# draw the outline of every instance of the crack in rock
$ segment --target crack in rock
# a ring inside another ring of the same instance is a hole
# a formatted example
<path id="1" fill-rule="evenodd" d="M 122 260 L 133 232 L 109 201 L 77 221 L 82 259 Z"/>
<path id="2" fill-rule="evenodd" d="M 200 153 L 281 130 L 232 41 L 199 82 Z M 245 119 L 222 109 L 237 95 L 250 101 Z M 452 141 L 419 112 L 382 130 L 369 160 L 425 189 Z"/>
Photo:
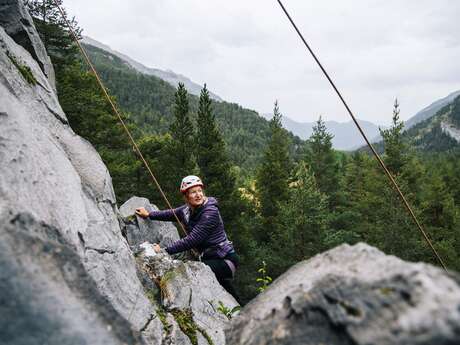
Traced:
<path id="1" fill-rule="evenodd" d="M 107 254 L 105 253 L 111 254 L 115 254 L 115 251 L 114 250 L 104 249 L 89 247 L 85 247 L 85 250 L 91 250 L 95 251 L 100 254 Z"/>
<path id="2" fill-rule="evenodd" d="M 144 332 L 147 328 L 151 322 L 152 321 L 157 318 L 157 315 L 152 313 L 146 323 L 140 330 L 140 332 Z"/>

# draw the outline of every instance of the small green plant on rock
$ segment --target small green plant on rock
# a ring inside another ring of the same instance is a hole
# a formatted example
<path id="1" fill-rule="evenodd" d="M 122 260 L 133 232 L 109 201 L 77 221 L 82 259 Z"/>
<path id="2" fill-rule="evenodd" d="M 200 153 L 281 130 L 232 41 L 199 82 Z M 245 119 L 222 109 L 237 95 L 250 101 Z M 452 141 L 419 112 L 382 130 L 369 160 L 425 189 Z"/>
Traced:
<path id="1" fill-rule="evenodd" d="M 32 85 L 36 85 L 37 81 L 31 70 L 29 66 L 26 65 L 19 62 L 14 55 L 12 55 L 8 50 L 6 53 L 8 57 L 13 64 L 19 71 L 23 77 L 28 83 Z"/>
<path id="2" fill-rule="evenodd" d="M 171 312 L 183 333 L 186 334 L 192 344 L 193 345 L 197 345 L 198 343 L 197 335 L 198 327 L 193 319 L 193 314 L 191 309 L 172 309 Z"/>
<path id="3" fill-rule="evenodd" d="M 163 325 L 163 329 L 168 336 L 171 332 L 171 329 L 172 325 L 168 323 L 167 318 L 166 311 L 160 306 L 156 311 L 156 313 L 160 321 Z"/>
<path id="4" fill-rule="evenodd" d="M 193 318 L 193 311 L 189 308 L 187 309 L 174 309 L 170 311 L 174 317 L 179 327 L 182 331 L 189 339 L 192 345 L 198 345 L 198 341 L 197 332 L 200 332 L 204 338 L 205 338 L 209 345 L 214 345 L 214 344 L 211 338 L 204 329 L 197 325 Z"/>
<path id="5" fill-rule="evenodd" d="M 240 306 L 236 306 L 232 308 L 230 308 L 224 305 L 222 301 L 218 301 L 218 306 L 217 311 L 221 313 L 226 316 L 229 320 L 231 320 L 234 314 L 240 310 L 241 308 Z"/>
<path id="6" fill-rule="evenodd" d="M 262 267 L 258 269 L 258 273 L 262 274 L 261 275 L 260 277 L 256 279 L 256 282 L 260 284 L 259 288 L 258 286 L 258 291 L 261 292 L 263 292 L 268 286 L 272 281 L 272 279 L 271 277 L 267 275 L 266 266 L 266 265 L 265 261 L 262 261 Z"/>

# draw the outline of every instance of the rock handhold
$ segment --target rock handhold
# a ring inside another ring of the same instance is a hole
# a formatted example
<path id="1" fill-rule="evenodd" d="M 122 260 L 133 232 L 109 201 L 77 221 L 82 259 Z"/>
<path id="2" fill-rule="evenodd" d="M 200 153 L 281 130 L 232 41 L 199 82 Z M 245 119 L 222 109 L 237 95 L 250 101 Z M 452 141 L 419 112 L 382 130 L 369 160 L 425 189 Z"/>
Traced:
<path id="1" fill-rule="evenodd" d="M 124 224 L 124 234 L 129 244 L 134 250 L 138 249 L 139 245 L 146 241 L 152 243 L 157 243 L 162 247 L 167 246 L 180 238 L 177 230 L 172 223 L 168 222 L 153 221 L 149 219 L 143 219 L 135 214 L 136 208 L 143 207 L 150 211 L 159 209 L 155 206 L 150 204 L 149 199 L 133 196 L 120 207 L 119 212 Z"/>
<path id="2" fill-rule="evenodd" d="M 228 345 L 245 344 L 305 344 L 374 344 L 378 345 L 401 344 L 460 344 L 460 278 L 456 273 L 448 274 L 436 267 L 421 263 L 409 263 L 393 256 L 388 256 L 378 250 L 363 243 L 352 246 L 343 245 L 295 265 L 280 277 L 266 290 L 246 306 L 241 314 L 235 318 L 226 333 Z"/>

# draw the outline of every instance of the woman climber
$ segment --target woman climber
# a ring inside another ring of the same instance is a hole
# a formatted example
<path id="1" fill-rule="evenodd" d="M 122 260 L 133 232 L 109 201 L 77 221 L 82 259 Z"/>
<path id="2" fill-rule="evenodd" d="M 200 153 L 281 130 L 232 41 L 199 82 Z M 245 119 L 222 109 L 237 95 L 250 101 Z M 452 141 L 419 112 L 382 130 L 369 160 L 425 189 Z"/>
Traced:
<path id="1" fill-rule="evenodd" d="M 136 214 L 144 218 L 148 217 L 153 220 L 168 221 L 175 221 L 174 212 L 181 222 L 185 225 L 187 232 L 187 236 L 173 243 L 165 248 L 166 252 L 170 254 L 174 254 L 195 248 L 199 251 L 201 261 L 210 267 L 216 276 L 217 280 L 226 290 L 238 300 L 237 295 L 231 283 L 239 263 L 239 259 L 232 244 L 227 237 L 219 210 L 217 200 L 212 197 L 206 197 L 203 190 L 204 186 L 200 178 L 196 176 L 191 175 L 183 178 L 180 188 L 180 191 L 184 196 L 186 204 L 173 210 L 154 211 L 148 212 L 144 207 L 136 209 Z M 153 244 L 154 251 L 158 253 L 161 249 L 158 244 Z"/>

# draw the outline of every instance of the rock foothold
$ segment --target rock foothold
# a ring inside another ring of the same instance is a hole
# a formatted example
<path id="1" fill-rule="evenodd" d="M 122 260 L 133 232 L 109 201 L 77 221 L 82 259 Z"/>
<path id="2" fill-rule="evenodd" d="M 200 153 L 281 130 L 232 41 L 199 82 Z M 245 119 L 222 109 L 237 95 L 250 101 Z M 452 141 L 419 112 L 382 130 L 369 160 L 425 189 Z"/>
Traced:
<path id="1" fill-rule="evenodd" d="M 277 279 L 261 294 L 248 304 L 240 314 L 233 320 L 230 328 L 226 332 L 228 345 L 245 344 L 300 344 L 304 345 L 323 344 L 337 345 L 342 344 L 358 345 L 371 344 L 385 345 L 408 344 L 460 344 L 460 278 L 456 273 L 449 274 L 438 268 L 424 263 L 409 263 L 393 256 L 389 256 L 370 246 L 362 243 L 352 246 L 345 244 L 295 265 Z"/>

